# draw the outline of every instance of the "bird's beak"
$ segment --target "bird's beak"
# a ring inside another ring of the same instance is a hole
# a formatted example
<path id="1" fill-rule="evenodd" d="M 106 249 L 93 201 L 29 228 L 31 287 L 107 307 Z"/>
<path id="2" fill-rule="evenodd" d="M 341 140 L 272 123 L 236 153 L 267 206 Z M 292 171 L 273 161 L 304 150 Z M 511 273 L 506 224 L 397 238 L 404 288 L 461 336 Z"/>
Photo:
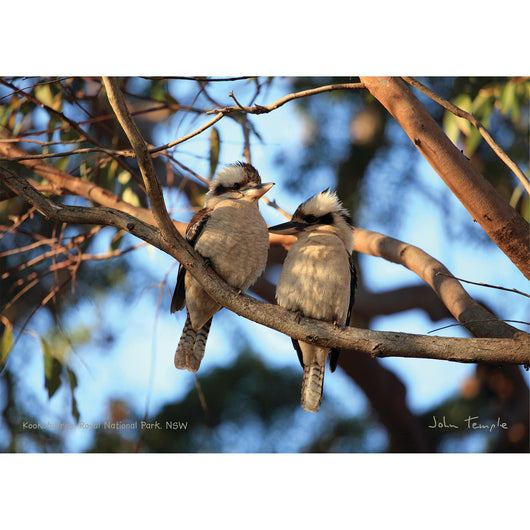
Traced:
<path id="1" fill-rule="evenodd" d="M 245 197 L 256 199 L 256 200 L 260 198 L 271 189 L 274 183 L 263 183 L 247 189 L 244 192 Z"/>
<path id="2" fill-rule="evenodd" d="M 268 231 L 276 234 L 287 235 L 295 235 L 304 230 L 307 226 L 306 224 L 297 222 L 290 221 L 285 223 L 269 227 Z"/>

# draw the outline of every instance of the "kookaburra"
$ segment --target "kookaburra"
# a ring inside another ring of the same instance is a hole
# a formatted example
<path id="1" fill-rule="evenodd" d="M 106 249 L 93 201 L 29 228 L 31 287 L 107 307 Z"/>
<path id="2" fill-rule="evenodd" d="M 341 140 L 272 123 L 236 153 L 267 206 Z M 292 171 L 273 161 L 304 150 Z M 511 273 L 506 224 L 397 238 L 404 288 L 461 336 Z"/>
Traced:
<path id="1" fill-rule="evenodd" d="M 331 322 L 341 326 L 349 324 L 356 286 L 356 271 L 352 260 L 353 240 L 353 226 L 351 217 L 339 201 L 335 193 L 326 190 L 307 200 L 298 207 L 290 222 L 271 227 L 269 231 L 279 234 L 291 234 L 297 236 L 297 241 L 291 246 L 284 263 L 276 288 L 276 298 L 279 305 L 303 316 Z M 330 353 L 330 371 L 335 371 L 340 350 L 325 348 L 292 339 L 300 362 L 304 370 L 301 401 L 304 411 L 318 412 L 322 399 L 324 372 L 327 357 Z"/>
<path id="2" fill-rule="evenodd" d="M 199 254 L 209 262 L 218 275 L 233 287 L 242 291 L 252 285 L 262 273 L 266 265 L 269 245 L 269 237 L 266 223 L 259 211 L 258 200 L 272 187 L 274 183 L 261 183 L 260 175 L 251 164 L 238 162 L 223 169 L 211 183 L 205 198 L 205 207 L 193 216 L 187 228 L 186 238 Z M 174 359 L 176 367 L 194 372 L 198 370 L 204 354 L 205 346 L 213 315 L 222 307 L 204 291 L 198 281 L 180 265 L 177 280 L 171 304 L 172 313 L 187 306 L 187 317 Z"/>

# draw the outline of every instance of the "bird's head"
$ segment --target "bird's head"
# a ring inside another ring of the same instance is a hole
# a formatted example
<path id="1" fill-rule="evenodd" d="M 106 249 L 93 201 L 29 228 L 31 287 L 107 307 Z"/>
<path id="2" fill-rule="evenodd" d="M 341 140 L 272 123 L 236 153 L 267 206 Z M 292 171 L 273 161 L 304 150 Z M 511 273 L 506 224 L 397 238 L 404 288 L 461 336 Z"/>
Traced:
<path id="1" fill-rule="evenodd" d="M 257 201 L 261 197 L 275 184 L 273 183 L 261 183 L 261 178 L 257 170 L 250 164 L 242 162 L 237 163 L 226 166 L 216 177 L 212 182 L 205 198 L 206 206 L 213 207 L 219 202 L 223 200 L 239 200 L 251 202 Z"/>
<path id="2" fill-rule="evenodd" d="M 300 235 L 301 233 L 316 232 L 330 232 L 335 234 L 342 239 L 349 252 L 351 252 L 353 243 L 353 224 L 351 216 L 341 203 L 335 192 L 330 192 L 329 188 L 303 202 L 297 209 L 289 222 L 270 227 L 269 231 L 273 233 L 287 235 Z"/>

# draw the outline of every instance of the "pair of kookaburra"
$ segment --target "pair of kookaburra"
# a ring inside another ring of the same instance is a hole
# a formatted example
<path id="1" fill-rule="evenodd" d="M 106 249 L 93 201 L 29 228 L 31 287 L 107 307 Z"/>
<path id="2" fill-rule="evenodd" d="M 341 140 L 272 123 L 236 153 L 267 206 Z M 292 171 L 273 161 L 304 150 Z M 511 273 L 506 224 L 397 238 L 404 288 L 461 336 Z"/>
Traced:
<path id="1" fill-rule="evenodd" d="M 205 199 L 205 207 L 192 218 L 187 229 L 186 238 L 199 254 L 209 262 L 218 275 L 233 287 L 242 291 L 251 286 L 266 268 L 269 244 L 269 232 L 296 235 L 298 239 L 291 247 L 285 260 L 277 285 L 276 298 L 280 306 L 306 317 L 327 321 L 342 326 L 349 324 L 356 283 L 355 268 L 352 261 L 353 229 L 351 217 L 341 204 L 335 194 L 326 190 L 310 198 L 299 206 L 289 222 L 268 228 L 259 211 L 258 201 L 274 184 L 262 182 L 256 169 L 248 163 L 237 163 L 222 170 L 212 182 Z M 180 265 L 171 307 L 171 313 L 187 306 L 187 317 L 175 356 L 175 367 L 196 372 L 201 364 L 213 315 L 222 307 L 206 293 L 196 279 Z M 329 353 L 331 372 L 336 368 L 339 351 L 292 339 L 300 362 L 304 370 L 301 403 L 305 410 L 317 412 L 321 404 L 325 365 Z"/>

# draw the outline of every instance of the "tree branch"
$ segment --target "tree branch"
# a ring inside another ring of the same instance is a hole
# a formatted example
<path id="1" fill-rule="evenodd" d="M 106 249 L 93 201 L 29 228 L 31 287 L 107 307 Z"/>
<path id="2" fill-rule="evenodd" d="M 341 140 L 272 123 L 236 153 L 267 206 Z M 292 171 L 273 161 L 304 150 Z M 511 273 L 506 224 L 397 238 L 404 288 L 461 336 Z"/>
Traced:
<path id="1" fill-rule="evenodd" d="M 161 187 L 155 172 L 150 153 L 144 140 L 134 122 L 126 106 L 125 101 L 117 82 L 115 78 L 107 77 L 103 77 L 102 79 L 106 90 L 109 101 L 117 117 L 135 152 L 153 214 L 157 224 L 161 231 L 164 238 L 170 240 L 174 238 L 178 240 L 182 238 L 175 226 L 167 211 Z"/>
<path id="2" fill-rule="evenodd" d="M 503 337 L 510 338 L 520 331 L 502 322 L 470 296 L 444 265 L 419 248 L 390 237 L 363 229 L 356 228 L 354 234 L 354 244 L 356 250 L 371 255 L 381 257 L 389 261 L 400 264 L 407 268 L 416 274 L 433 289 L 456 320 L 462 324 L 474 335 L 478 337 Z"/>
<path id="3" fill-rule="evenodd" d="M 512 339 L 468 338 L 456 338 L 436 337 L 348 328 L 337 328 L 326 322 L 303 318 L 281 307 L 259 301 L 241 293 L 224 282 L 185 241 L 169 240 L 163 237 L 160 230 L 125 213 L 105 207 L 91 208 L 59 205 L 38 192 L 26 181 L 10 171 L 0 168 L 0 180 L 10 189 L 29 202 L 50 219 L 65 222 L 111 225 L 127 231 L 169 254 L 181 263 L 199 282 L 212 298 L 225 307 L 243 317 L 283 333 L 296 339 L 329 347 L 354 350 L 378 357 L 395 356 L 447 360 L 467 363 L 530 364 L 530 335 L 523 332 L 515 333 Z"/>
<path id="4" fill-rule="evenodd" d="M 495 141 L 479 120 L 471 113 L 467 112 L 441 97 L 417 80 L 411 77 L 402 77 L 405 81 L 419 90 L 441 105 L 445 109 L 457 116 L 465 119 L 475 126 L 483 138 L 497 155 L 516 176 L 530 195 L 530 182 L 526 176 L 518 166 L 510 158 Z"/>
<path id="5" fill-rule="evenodd" d="M 120 199 L 106 189 L 99 186 L 89 181 L 74 177 L 49 164 L 40 160 L 35 160 L 27 159 L 27 153 L 21 149 L 9 143 L 4 143 L 0 141 L 0 154 L 4 154 L 7 160 L 14 160 L 21 159 L 20 163 L 32 170 L 55 185 L 58 191 L 62 190 L 66 190 L 76 195 L 82 196 L 98 204 L 119 210 L 139 219 L 144 222 L 152 225 L 156 224 L 153 214 L 149 209 L 135 206 Z M 186 229 L 186 223 L 174 221 L 176 226 L 183 235 Z"/>
<path id="6" fill-rule="evenodd" d="M 261 114 L 268 113 L 295 99 L 306 97 L 326 92 L 338 90 L 353 90 L 366 88 L 364 83 L 345 83 L 341 84 L 327 85 L 286 95 L 275 102 L 267 106 L 255 105 L 251 107 L 247 107 L 240 104 L 231 91 L 230 96 L 236 103 L 236 106 L 230 106 L 219 109 L 208 111 L 207 114 L 221 113 L 224 115 L 234 112 L 241 112 L 241 111 L 252 114 Z"/>
<path id="7" fill-rule="evenodd" d="M 384 77 L 362 77 L 361 79 L 371 93 L 394 117 L 405 131 L 414 144 L 468 211 L 496 244 L 520 270 L 530 280 L 530 248 L 528 243 L 530 239 L 530 231 L 528 223 L 511 207 L 497 191 L 475 168 L 448 138 L 435 121 L 413 94 L 404 81 L 398 78 Z"/>
<path id="8" fill-rule="evenodd" d="M 443 264 L 419 248 L 382 234 L 356 227 L 354 233 L 354 250 L 361 253 L 378 257 L 403 266 L 415 273 L 436 293 L 453 317 L 470 331 L 475 337 L 510 338 L 523 332 L 498 319 L 484 307 L 475 301 Z M 293 236 L 283 236 L 277 235 L 273 240 L 275 245 L 281 245 L 287 248 L 296 240 Z"/>

